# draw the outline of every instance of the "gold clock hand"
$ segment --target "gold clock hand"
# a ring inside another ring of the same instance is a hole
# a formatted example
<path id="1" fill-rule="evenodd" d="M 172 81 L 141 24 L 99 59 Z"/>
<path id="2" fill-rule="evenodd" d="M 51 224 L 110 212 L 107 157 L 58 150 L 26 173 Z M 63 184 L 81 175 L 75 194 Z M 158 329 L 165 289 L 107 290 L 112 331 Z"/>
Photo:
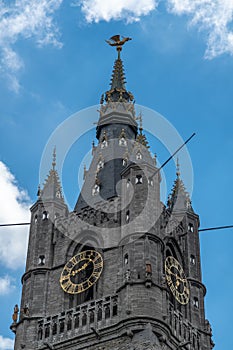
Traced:
<path id="1" fill-rule="evenodd" d="M 91 260 L 90 258 L 89 261 L 86 263 L 80 268 L 76 270 L 72 271 L 71 275 L 72 273 L 72 276 L 74 276 L 78 273 L 86 268 L 89 264 Z"/>
<path id="2" fill-rule="evenodd" d="M 186 280 L 186 278 L 182 278 L 178 275 L 175 277 L 180 281 L 185 282 Z"/>
<path id="3" fill-rule="evenodd" d="M 176 278 L 177 279 L 183 282 L 187 281 L 186 280 L 186 278 L 181 278 L 178 274 L 174 273 L 173 273 L 170 269 L 168 273 L 174 275 Z"/>

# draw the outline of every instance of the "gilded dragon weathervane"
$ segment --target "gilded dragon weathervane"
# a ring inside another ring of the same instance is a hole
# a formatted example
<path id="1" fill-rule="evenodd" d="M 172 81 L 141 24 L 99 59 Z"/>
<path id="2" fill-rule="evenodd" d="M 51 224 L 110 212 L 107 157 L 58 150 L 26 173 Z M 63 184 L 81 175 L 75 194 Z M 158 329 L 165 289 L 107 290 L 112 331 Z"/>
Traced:
<path id="1" fill-rule="evenodd" d="M 122 49 L 122 46 L 128 41 L 133 39 L 128 37 L 123 37 L 122 35 L 122 39 L 120 35 L 115 35 L 113 36 L 108 40 L 105 41 L 111 46 L 116 46 L 116 47 L 118 54 L 118 58 L 120 58 L 120 53 Z"/>

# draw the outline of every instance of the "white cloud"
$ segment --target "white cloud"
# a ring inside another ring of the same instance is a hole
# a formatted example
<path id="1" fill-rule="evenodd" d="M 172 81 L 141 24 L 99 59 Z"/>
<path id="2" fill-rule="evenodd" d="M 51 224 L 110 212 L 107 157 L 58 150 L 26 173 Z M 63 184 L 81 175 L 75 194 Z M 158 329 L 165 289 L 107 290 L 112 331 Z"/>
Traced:
<path id="1" fill-rule="evenodd" d="M 0 335 L 0 350 L 13 350 L 14 348 L 14 341 L 12 339 L 8 338 L 4 338 L 4 337 Z"/>
<path id="2" fill-rule="evenodd" d="M 167 0 L 169 9 L 173 14 L 180 15 L 187 15 L 191 17 L 190 24 L 194 26 L 197 26 L 207 34 L 207 47 L 205 55 L 206 58 L 211 59 L 224 53 L 233 55 L 233 31 L 231 30 L 233 18 L 233 0 Z"/>
<path id="3" fill-rule="evenodd" d="M 20 84 L 18 80 L 18 74 L 24 67 L 24 62 L 17 52 L 16 46 L 19 40 L 25 40 L 32 39 L 38 46 L 51 45 L 61 48 L 62 44 L 59 40 L 59 30 L 54 20 L 55 13 L 60 9 L 63 0 L 0 0 L 0 76 L 4 76 L 7 80 L 10 89 L 16 92 L 20 91 Z M 186 15 L 190 24 L 203 31 L 207 41 L 207 46 L 205 57 L 211 59 L 224 53 L 233 55 L 233 33 L 232 29 L 233 15 L 233 0 L 166 0 L 168 11 L 176 15 Z M 103 21 L 120 20 L 124 20 L 128 23 L 139 21 L 141 17 L 149 14 L 156 9 L 162 0 L 82 0 L 73 0 L 73 4 L 80 7 L 88 23 Z"/>
<path id="4" fill-rule="evenodd" d="M 58 39 L 59 33 L 58 29 L 53 22 L 53 16 L 55 11 L 59 9 L 63 0 L 15 0 L 11 1 L 7 0 L 0 0 L 0 71 L 4 76 L 8 78 L 8 82 L 11 89 L 18 93 L 20 86 L 16 78 L 16 75 L 23 66 L 22 60 L 15 51 L 14 46 L 17 41 L 22 38 L 26 39 L 33 38 L 36 43 L 40 46 L 51 44 L 60 47 L 61 45 Z"/>
<path id="5" fill-rule="evenodd" d="M 157 7 L 157 0 L 127 0 L 129 1 L 121 0 L 81 0 L 74 2 L 79 5 L 80 5 L 83 12 L 88 23 L 89 22 L 98 22 L 102 20 L 109 22 L 111 20 L 120 20 L 125 19 L 128 23 L 132 22 L 139 21 L 140 17 L 148 14 Z"/>
<path id="6" fill-rule="evenodd" d="M 196 26 L 201 30 L 202 30 L 207 38 L 207 48 L 205 54 L 205 58 L 211 59 L 224 53 L 233 54 L 233 33 L 231 29 L 232 27 L 233 13 L 233 0 L 167 0 L 168 11 L 173 13 L 175 15 L 187 15 L 189 19 L 189 24 Z M 108 21 L 115 20 L 125 20 L 128 22 L 139 21 L 141 16 L 147 15 L 152 11 L 156 9 L 158 5 L 163 0 L 131 0 L 127 1 L 123 0 L 76 0 L 75 4 L 80 6 L 87 22 L 98 22 L 102 20 Z"/>
<path id="7" fill-rule="evenodd" d="M 13 279 L 9 276 L 7 275 L 3 277 L 0 277 L 0 295 L 2 295 L 9 294 L 15 287 L 13 283 Z"/>
<path id="8" fill-rule="evenodd" d="M 20 189 L 17 184 L 15 178 L 3 162 L 0 161 L 0 223 L 4 224 L 7 223 L 12 223 L 29 222 L 30 218 L 29 203 L 29 199 L 25 191 Z M 28 236 L 28 226 L 14 226 L 12 227 L 0 227 L 0 261 L 9 268 L 14 269 L 24 266 L 25 260 Z"/>

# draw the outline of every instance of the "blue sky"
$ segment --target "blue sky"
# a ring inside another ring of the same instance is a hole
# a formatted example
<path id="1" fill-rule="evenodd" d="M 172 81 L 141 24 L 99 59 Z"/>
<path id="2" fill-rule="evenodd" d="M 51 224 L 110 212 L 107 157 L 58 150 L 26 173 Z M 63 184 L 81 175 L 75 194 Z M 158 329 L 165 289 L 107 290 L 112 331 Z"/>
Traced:
<path id="1" fill-rule="evenodd" d="M 193 205 L 201 220 L 201 228 L 233 224 L 232 214 L 233 130 L 232 106 L 233 86 L 233 35 L 232 28 L 233 2 L 228 0 L 184 0 L 169 0 L 165 1 L 145 0 L 127 2 L 100 0 L 92 1 L 32 0 L 0 1 L 0 130 L 0 219 L 2 223 L 29 220 L 28 207 L 35 201 L 39 177 L 39 169 L 42 153 L 51 134 L 66 118 L 80 110 L 98 104 L 101 94 L 108 89 L 113 63 L 117 53 L 103 41 L 117 33 L 134 38 L 125 48 L 122 55 L 126 72 L 127 86 L 133 93 L 138 104 L 148 107 L 162 114 L 174 127 L 185 140 L 194 132 L 198 133 L 188 146 L 194 172 Z M 233 284 L 231 264 L 232 258 L 233 230 L 201 232 L 201 245 L 203 280 L 207 287 L 206 306 L 207 317 L 211 322 L 217 350 L 228 350 L 233 344 L 231 335 L 233 318 L 232 288 Z M 20 301 L 20 279 L 23 275 L 27 228 L 0 229 L 0 350 L 12 349 L 13 334 L 9 330 L 13 306 Z M 82 158 L 90 149 L 95 132 L 91 130 L 71 149 L 66 160 L 62 182 L 65 194 L 72 209 L 78 194 L 77 175 Z M 152 139 L 151 151 L 156 152 L 161 164 L 170 154 L 158 141 Z M 172 186 L 175 175 L 175 167 L 172 161 L 164 170 L 168 191 Z"/>

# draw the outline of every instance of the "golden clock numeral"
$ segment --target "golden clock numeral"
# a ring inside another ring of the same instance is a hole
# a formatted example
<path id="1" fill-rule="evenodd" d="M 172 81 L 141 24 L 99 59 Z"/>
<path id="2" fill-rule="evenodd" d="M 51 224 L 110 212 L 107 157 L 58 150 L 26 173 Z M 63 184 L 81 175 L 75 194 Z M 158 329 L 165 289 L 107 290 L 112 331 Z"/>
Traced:
<path id="1" fill-rule="evenodd" d="M 73 267 L 70 267 L 70 268 L 66 265 L 65 264 L 64 271 L 68 271 L 66 272 L 70 273 Z"/>
<path id="2" fill-rule="evenodd" d="M 83 252 L 81 252 L 79 255 L 79 260 L 85 260 L 86 258 L 86 252 L 81 253 Z"/>
<path id="3" fill-rule="evenodd" d="M 99 255 L 95 255 L 93 261 L 94 263 L 99 260 L 102 260 L 100 256 Z"/>
<path id="4" fill-rule="evenodd" d="M 103 267 L 103 264 L 104 263 L 100 262 L 94 265 L 94 267 L 95 269 L 99 269 Z"/>
<path id="5" fill-rule="evenodd" d="M 76 256 L 75 256 L 71 258 L 70 262 L 71 262 L 74 267 L 78 262 L 76 258 Z"/>
<path id="6" fill-rule="evenodd" d="M 93 284 L 90 280 L 87 280 L 87 283 L 88 287 L 87 288 L 91 287 Z"/>
<path id="7" fill-rule="evenodd" d="M 69 287 L 69 293 L 74 294 L 76 290 L 77 285 L 73 284 Z"/>
<path id="8" fill-rule="evenodd" d="M 92 274 L 92 276 L 96 278 L 97 280 L 99 276 L 99 272 L 98 272 L 94 270 Z"/>
<path id="9" fill-rule="evenodd" d="M 61 275 L 60 280 L 61 283 L 66 280 L 69 280 L 70 279 L 70 275 Z"/>
<path id="10" fill-rule="evenodd" d="M 70 287 L 72 284 L 73 283 L 69 280 L 63 284 L 62 285 L 63 289 L 67 291 L 68 291 Z"/>
<path id="11" fill-rule="evenodd" d="M 182 295 L 182 304 L 185 304 L 183 305 L 187 304 L 189 299 L 186 297 L 184 296 L 186 295 Z"/>
<path id="12" fill-rule="evenodd" d="M 79 284 L 78 287 L 78 293 L 80 293 L 84 291 L 84 287 L 83 284 Z"/>
<path id="13" fill-rule="evenodd" d="M 174 295 L 175 291 L 175 288 L 173 284 L 172 285 L 171 283 L 170 288 Z"/>

